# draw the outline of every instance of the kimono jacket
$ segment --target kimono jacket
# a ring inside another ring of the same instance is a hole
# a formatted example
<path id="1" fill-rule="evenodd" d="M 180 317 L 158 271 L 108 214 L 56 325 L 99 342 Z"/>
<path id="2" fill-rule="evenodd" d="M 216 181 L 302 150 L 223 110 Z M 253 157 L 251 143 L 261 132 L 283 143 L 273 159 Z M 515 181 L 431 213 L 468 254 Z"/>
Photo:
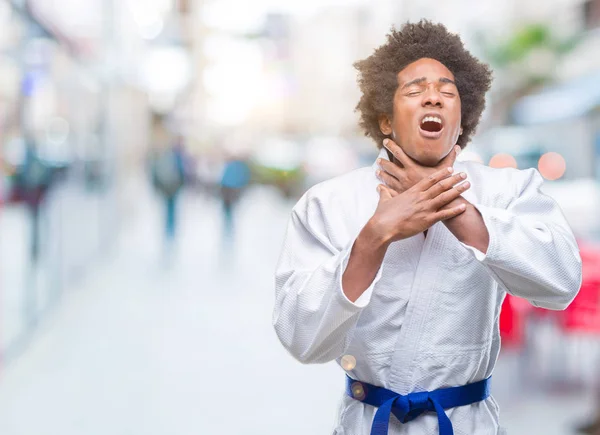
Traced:
<path id="1" fill-rule="evenodd" d="M 321 183 L 308 190 L 293 208 L 275 275 L 276 297 L 273 318 L 274 327 L 283 346 L 301 363 L 323 363 L 335 360 L 342 366 L 342 356 L 351 355 L 357 361 L 354 367 L 343 364 L 351 378 L 390 389 L 400 394 L 464 385 L 485 379 L 492 374 L 500 349 L 499 312 L 506 293 L 527 299 L 532 305 L 553 310 L 564 310 L 577 294 L 581 283 L 581 259 L 576 241 L 562 212 L 554 200 L 540 191 L 543 180 L 537 170 L 496 169 L 474 162 L 455 162 L 455 170 L 466 172 L 472 187 L 461 195 L 479 210 L 489 233 L 489 246 L 485 254 L 460 242 L 441 221 L 429 228 L 426 236 L 422 233 L 391 244 L 373 282 L 354 303 L 347 299 L 342 289 L 342 278 L 356 237 L 374 213 L 378 203 L 376 164 Z M 447 410 L 456 435 L 481 435 L 502 433 L 498 422 L 499 408 L 491 395 L 484 401 Z M 343 394 L 334 435 L 368 435 L 376 409 Z M 392 415 L 389 434 L 415 435 L 439 434 L 436 413 L 427 413 L 403 425 Z M 340 372 L 340 392 L 344 392 L 345 376 Z M 390 160 L 383 148 L 379 157 Z"/>

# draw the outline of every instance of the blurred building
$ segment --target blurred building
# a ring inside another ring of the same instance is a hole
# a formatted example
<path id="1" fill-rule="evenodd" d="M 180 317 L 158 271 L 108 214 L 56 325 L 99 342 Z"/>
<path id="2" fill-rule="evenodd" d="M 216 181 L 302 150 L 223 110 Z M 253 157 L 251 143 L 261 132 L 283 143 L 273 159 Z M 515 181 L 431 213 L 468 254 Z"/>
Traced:
<path id="1" fill-rule="evenodd" d="M 46 311 L 60 300 L 63 288 L 86 271 L 100 254 L 110 249 L 120 229 L 132 214 L 137 180 L 142 172 L 145 156 L 152 139 L 150 125 L 153 113 L 173 111 L 179 94 L 189 81 L 188 36 L 185 24 L 190 3 L 97 0 L 83 3 L 74 1 L 55 2 L 43 0 L 1 0 L 0 5 L 0 24 L 3 30 L 0 40 L 0 136 L 4 175 L 2 182 L 3 206 L 0 232 L 5 235 L 0 242 L 2 277 L 0 297 L 0 352 L 8 356 L 16 352 L 22 340 L 39 321 Z M 40 205 L 39 232 L 29 232 L 31 218 L 19 194 L 15 176 L 27 162 L 27 155 L 33 155 L 54 174 L 61 167 L 63 176 L 52 178 L 52 184 Z M 39 260 L 29 259 L 27 248 L 32 243 L 39 243 Z"/>
<path id="2" fill-rule="evenodd" d="M 514 106 L 512 116 L 514 123 L 523 127 L 523 131 L 530 134 L 544 150 L 557 151 L 564 154 L 567 161 L 567 174 L 571 177 L 591 177 L 598 178 L 600 174 L 600 118 L 597 110 L 600 104 L 600 61 L 597 56 L 589 55 L 600 50 L 600 2 L 596 1 L 574 2 L 571 6 L 571 14 L 578 17 L 577 23 L 580 39 L 577 45 L 561 61 L 556 63 L 554 81 L 538 91 L 522 98 Z"/>

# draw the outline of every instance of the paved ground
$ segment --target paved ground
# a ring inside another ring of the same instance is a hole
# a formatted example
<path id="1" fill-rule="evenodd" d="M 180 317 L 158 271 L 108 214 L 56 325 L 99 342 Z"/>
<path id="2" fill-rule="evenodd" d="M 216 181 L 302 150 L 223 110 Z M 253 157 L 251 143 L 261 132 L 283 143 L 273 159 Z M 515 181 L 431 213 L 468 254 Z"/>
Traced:
<path id="1" fill-rule="evenodd" d="M 343 381 L 342 373 L 335 365 L 303 366 L 295 362 L 280 346 L 270 324 L 273 298 L 273 272 L 290 207 L 270 190 L 256 190 L 246 197 L 239 211 L 238 230 L 232 246 L 222 242 L 219 204 L 209 198 L 184 198 L 180 244 L 174 248 L 169 262 L 163 260 L 161 239 L 156 231 L 160 226 L 160 216 L 150 195 L 142 196 L 111 256 L 95 265 L 94 270 L 64 295 L 62 304 L 44 321 L 28 348 L 4 370 L 0 379 L 0 435 L 209 435 L 330 434 Z M 494 383 L 502 410 L 502 419 L 510 434 L 566 435 L 572 426 L 591 407 L 590 395 L 567 393 L 549 395 L 530 391 L 526 395 L 514 374 L 516 365 L 509 356 L 500 361 Z"/>

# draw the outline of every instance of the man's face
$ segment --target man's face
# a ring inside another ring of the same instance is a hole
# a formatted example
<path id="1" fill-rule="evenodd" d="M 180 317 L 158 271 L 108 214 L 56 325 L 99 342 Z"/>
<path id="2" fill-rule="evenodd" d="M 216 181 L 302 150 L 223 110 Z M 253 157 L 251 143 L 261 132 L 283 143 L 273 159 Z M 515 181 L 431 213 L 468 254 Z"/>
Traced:
<path id="1" fill-rule="evenodd" d="M 410 64 L 398 73 L 397 77 L 399 85 L 394 96 L 393 107 L 393 115 L 391 121 L 387 115 L 380 116 L 380 126 L 383 133 L 390 136 L 403 149 L 406 154 L 424 166 L 434 166 L 447 155 L 456 143 L 461 132 L 461 102 L 453 75 L 442 63 L 430 58 L 423 58 Z"/>

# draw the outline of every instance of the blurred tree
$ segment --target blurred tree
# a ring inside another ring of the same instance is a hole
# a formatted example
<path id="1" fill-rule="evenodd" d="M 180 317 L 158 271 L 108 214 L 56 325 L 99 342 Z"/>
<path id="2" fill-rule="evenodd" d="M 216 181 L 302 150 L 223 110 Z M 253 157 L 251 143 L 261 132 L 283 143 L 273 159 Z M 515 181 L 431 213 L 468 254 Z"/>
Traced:
<path id="1" fill-rule="evenodd" d="M 550 24 L 540 23 L 530 23 L 520 27 L 506 39 L 501 40 L 485 31 L 481 30 L 476 33 L 476 39 L 479 43 L 486 59 L 494 70 L 496 78 L 493 95 L 494 95 L 490 122 L 497 125 L 505 124 L 510 121 L 510 110 L 516 101 L 526 95 L 530 94 L 554 81 L 557 68 L 567 55 L 571 53 L 583 38 L 579 33 L 572 36 L 558 36 Z"/>
<path id="2" fill-rule="evenodd" d="M 291 198 L 299 195 L 305 187 L 303 184 L 306 176 L 305 171 L 300 167 L 292 169 L 283 169 L 268 167 L 254 162 L 251 166 L 252 180 L 254 183 L 274 186 L 278 188 L 281 193 L 287 198 Z"/>
<path id="3" fill-rule="evenodd" d="M 568 53 L 576 46 L 581 37 L 577 36 L 559 39 L 553 35 L 550 26 L 545 24 L 536 23 L 527 25 L 519 29 L 507 40 L 495 45 L 486 44 L 489 57 L 497 66 L 504 67 L 512 63 L 526 61 L 530 54 L 537 50 L 549 50 L 554 54 L 559 55 Z"/>

